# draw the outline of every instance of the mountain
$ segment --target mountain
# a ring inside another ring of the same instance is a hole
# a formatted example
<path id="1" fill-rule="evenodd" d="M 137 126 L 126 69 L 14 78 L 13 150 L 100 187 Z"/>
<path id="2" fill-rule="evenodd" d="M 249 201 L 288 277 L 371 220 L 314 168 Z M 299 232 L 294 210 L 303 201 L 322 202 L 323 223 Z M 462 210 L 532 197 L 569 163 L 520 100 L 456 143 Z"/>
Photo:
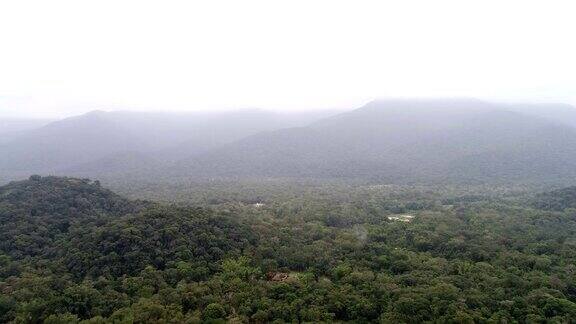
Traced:
<path id="1" fill-rule="evenodd" d="M 518 113 L 518 107 L 469 99 L 437 99 L 433 100 L 398 100 L 374 101 L 359 109 L 322 120 L 305 127 L 286 129 L 258 134 L 201 155 L 181 161 L 175 169 L 177 173 L 200 177 L 326 177 L 374 179 L 386 181 L 558 181 L 576 177 L 576 130 L 569 126 L 527 113 Z"/>
<path id="2" fill-rule="evenodd" d="M 312 113 L 299 113 L 283 114 L 254 109 L 212 113 L 201 112 L 195 113 L 117 112 L 94 111 L 80 116 L 64 119 L 24 133 L 0 145 L 0 176 L 11 178 L 37 173 L 109 176 L 124 173 L 147 173 L 152 169 L 157 169 L 163 164 L 208 151 L 217 147 L 260 132 L 307 124 L 334 113 L 327 111 Z"/>
<path id="3" fill-rule="evenodd" d="M 256 109 L 246 109 L 237 111 L 210 113 L 194 113 L 170 115 L 164 115 L 164 119 L 157 117 L 148 121 L 145 125 L 126 122 L 122 124 L 129 126 L 133 133 L 138 133 L 149 141 L 155 143 L 155 155 L 164 161 L 174 162 L 187 157 L 203 153 L 224 145 L 258 133 L 292 127 L 308 125 L 318 120 L 337 114 L 331 110 L 306 112 L 285 113 L 273 112 Z M 174 120 L 167 119 L 165 118 L 174 118 Z"/>
<path id="4" fill-rule="evenodd" d="M 509 110 L 531 115 L 544 118 L 555 122 L 567 125 L 567 126 L 576 127 L 576 108 L 570 105 L 564 104 L 513 104 L 508 106 Z"/>
<path id="5" fill-rule="evenodd" d="M 25 133 L 34 129 L 44 126 L 53 121 L 45 119 L 19 119 L 11 118 L 9 119 L 0 119 L 0 144 L 7 143 L 11 141 Z"/>
<path id="6" fill-rule="evenodd" d="M 4 171 L 36 173 L 49 173 L 106 156 L 113 153 L 129 150 L 140 150 L 145 148 L 144 143 L 124 129 L 107 119 L 104 112 L 95 111 L 88 114 L 51 123 L 41 128 L 32 131 L 7 144 L 0 147 L 0 168 Z"/>
<path id="7" fill-rule="evenodd" d="M 44 173 L 129 181 L 145 178 L 264 178 L 268 177 L 357 179 L 390 182 L 485 182 L 539 182 L 564 183 L 576 179 L 576 131 L 573 107 L 565 105 L 491 103 L 473 99 L 401 99 L 374 101 L 358 109 L 338 114 L 332 112 L 296 113 L 274 113 L 255 109 L 216 113 L 94 112 L 58 121 L 27 132 L 0 146 L 0 181 L 35 173 Z"/>
<path id="8" fill-rule="evenodd" d="M 185 148 L 191 150 L 211 148 L 224 143 L 230 142 L 255 133 L 293 126 L 291 123 L 284 122 L 282 116 L 276 113 L 257 109 L 247 109 L 238 111 L 222 112 L 163 113 L 159 112 L 137 112 L 119 111 L 106 113 L 106 118 L 147 143 L 150 150 L 161 150 L 174 147 Z"/>

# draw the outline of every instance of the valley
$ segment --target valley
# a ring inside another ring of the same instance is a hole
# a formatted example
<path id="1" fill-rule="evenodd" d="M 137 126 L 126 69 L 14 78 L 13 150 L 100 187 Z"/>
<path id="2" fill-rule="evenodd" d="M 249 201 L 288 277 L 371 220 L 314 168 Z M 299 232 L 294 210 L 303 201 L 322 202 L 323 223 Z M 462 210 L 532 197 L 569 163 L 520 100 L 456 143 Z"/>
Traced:
<path id="1" fill-rule="evenodd" d="M 576 128 L 563 118 L 571 111 L 564 106 L 532 106 L 524 112 L 514 105 L 495 104 L 471 99 L 376 101 L 344 113 L 281 116 L 261 111 L 244 111 L 213 115 L 181 115 L 98 111 L 54 122 L 23 132 L 0 146 L 0 323 L 330 323 L 435 323 L 569 323 L 576 315 L 576 189 Z"/>
<path id="2" fill-rule="evenodd" d="M 0 320 L 56 323 L 159 322 L 190 323 L 211 322 L 381 322 L 385 323 L 438 321 L 454 322 L 550 321 L 565 322 L 576 316 L 576 301 L 574 276 L 576 220 L 570 194 L 561 206 L 552 201 L 557 194 L 539 193 L 529 188 L 434 186 L 369 186 L 346 183 L 282 182 L 204 185 L 188 190 L 165 188 L 165 194 L 157 188 L 132 192 L 130 201 L 89 180 L 36 176 L 0 188 L 0 292 Z M 415 216 L 407 222 L 393 219 L 399 215 Z M 135 199 L 153 194 L 155 201 Z"/>

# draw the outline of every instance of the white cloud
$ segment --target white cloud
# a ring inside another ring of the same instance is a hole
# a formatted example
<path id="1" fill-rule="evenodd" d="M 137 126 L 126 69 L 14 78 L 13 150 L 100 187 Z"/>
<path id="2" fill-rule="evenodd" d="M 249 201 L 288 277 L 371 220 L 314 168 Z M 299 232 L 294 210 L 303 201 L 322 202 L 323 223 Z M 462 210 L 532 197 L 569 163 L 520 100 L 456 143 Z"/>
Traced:
<path id="1" fill-rule="evenodd" d="M 563 101 L 575 103 L 576 47 L 572 39 L 576 26 L 574 1 L 468 1 L 464 0 L 436 1 L 217 1 L 59 1 L 8 1 L 0 2 L 0 97 L 28 98 L 26 105 L 11 107 L 28 113 L 65 114 L 98 106 L 121 106 L 157 109 L 215 109 L 254 106 L 278 109 L 297 109 L 353 106 L 375 97 L 390 96 L 466 96 Z M 8 108 L 0 101 L 0 114 Z"/>

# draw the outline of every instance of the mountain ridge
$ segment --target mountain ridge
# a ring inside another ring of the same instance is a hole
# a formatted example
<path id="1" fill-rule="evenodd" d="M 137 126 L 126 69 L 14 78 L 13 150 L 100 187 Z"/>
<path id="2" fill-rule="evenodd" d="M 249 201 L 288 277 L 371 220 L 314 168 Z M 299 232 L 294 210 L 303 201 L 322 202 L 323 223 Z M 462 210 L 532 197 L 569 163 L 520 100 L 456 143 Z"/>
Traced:
<path id="1" fill-rule="evenodd" d="M 294 115 L 286 120 L 286 115 L 257 110 L 238 111 L 231 113 L 170 114 L 96 111 L 49 124 L 8 145 L 0 146 L 0 173 L 17 176 L 33 173 L 72 175 L 109 179 L 123 176 L 129 180 L 146 176 L 169 179 L 184 178 L 188 179 L 262 177 L 327 178 L 359 179 L 389 182 L 468 181 L 571 181 L 576 173 L 576 128 L 571 126 L 571 115 L 576 116 L 576 109 L 566 105 L 520 104 L 502 104 L 467 98 L 438 98 L 433 99 L 401 99 L 372 101 L 357 109 L 321 118 L 317 115 Z"/>
<path id="2" fill-rule="evenodd" d="M 463 167 L 467 158 L 497 156 L 503 152 L 509 152 L 495 161 L 492 166 L 509 159 L 522 162 L 522 174 L 515 175 L 512 179 L 521 180 L 523 174 L 528 179 L 544 178 L 552 172 L 555 177 L 574 176 L 572 159 L 576 154 L 576 129 L 539 117 L 510 110 L 510 106 L 468 100 L 430 101 L 374 101 L 361 108 L 319 121 L 306 127 L 287 129 L 252 136 L 200 157 L 180 162 L 179 167 L 188 170 L 188 174 L 206 174 L 210 176 L 308 176 L 353 178 L 358 177 L 395 181 L 405 178 L 411 181 L 458 178 L 468 180 L 496 180 L 499 169 L 491 176 L 485 166 L 478 164 L 472 169 Z M 558 163 L 568 163 L 560 172 L 554 172 L 557 164 L 540 156 L 557 155 Z M 544 165 L 534 170 L 528 166 L 531 155 Z M 545 170 L 547 166 L 551 168 L 549 173 Z M 534 178 L 532 171 L 538 171 Z M 451 172 L 455 168 L 460 172 Z"/>

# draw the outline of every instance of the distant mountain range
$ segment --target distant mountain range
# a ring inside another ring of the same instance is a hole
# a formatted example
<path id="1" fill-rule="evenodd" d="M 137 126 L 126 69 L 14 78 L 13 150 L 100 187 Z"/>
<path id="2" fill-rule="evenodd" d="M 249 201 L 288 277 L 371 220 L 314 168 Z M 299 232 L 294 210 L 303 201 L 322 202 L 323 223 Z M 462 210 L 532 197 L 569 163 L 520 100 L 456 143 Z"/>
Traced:
<path id="1" fill-rule="evenodd" d="M 118 176 L 204 179 L 209 178 L 336 178 L 373 180 L 383 182 L 473 181 L 478 182 L 564 182 L 576 180 L 576 108 L 560 104 L 500 104 L 471 99 L 406 100 L 376 100 L 358 109 L 328 117 L 329 113 L 283 115 L 262 111 L 241 111 L 233 113 L 211 114 L 110 113 L 96 112 L 56 122 L 27 133 L 0 147 L 0 167 L 5 174 L 56 173 L 104 178 Z"/>
<path id="2" fill-rule="evenodd" d="M 5 119 L 0 119 L 0 145 L 7 143 L 20 136 L 28 131 L 41 127 L 53 121 L 52 120 L 44 119 L 27 119 L 7 118 Z"/>
<path id="3" fill-rule="evenodd" d="M 0 177 L 9 178 L 22 177 L 32 173 L 47 174 L 66 174 L 87 175 L 99 177 L 114 176 L 120 174 L 137 174 L 158 169 L 162 166 L 167 167 L 171 163 L 221 146 L 260 132 L 304 125 L 337 113 L 333 111 L 326 111 L 291 113 L 277 113 L 254 109 L 228 112 L 208 113 L 203 112 L 191 113 L 109 112 L 95 111 L 82 115 L 40 125 L 19 131 L 17 135 L 8 137 L 4 131 L 0 131 L 0 137 L 5 140 L 0 142 Z"/>

